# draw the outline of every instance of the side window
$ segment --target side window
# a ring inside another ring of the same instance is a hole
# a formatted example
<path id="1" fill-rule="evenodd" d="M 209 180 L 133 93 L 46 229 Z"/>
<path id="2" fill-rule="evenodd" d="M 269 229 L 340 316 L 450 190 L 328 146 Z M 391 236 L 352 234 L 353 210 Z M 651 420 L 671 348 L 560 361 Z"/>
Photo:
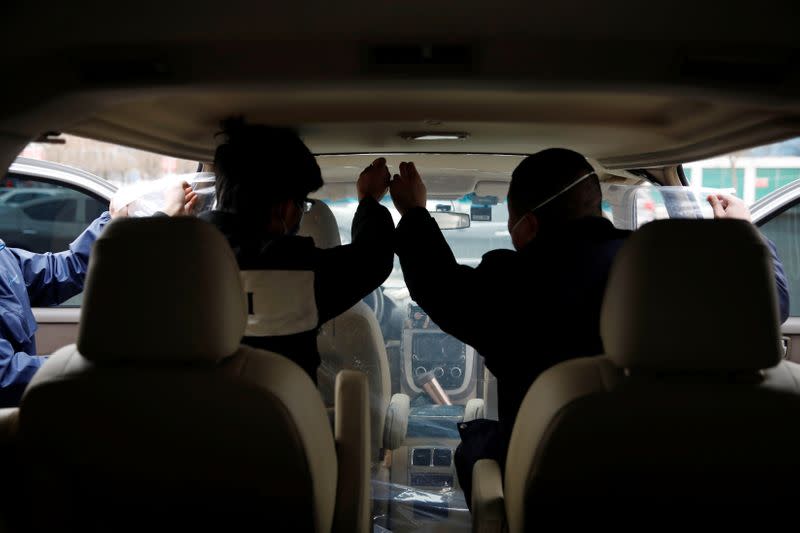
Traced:
<path id="1" fill-rule="evenodd" d="M 98 199 L 85 192 L 28 176 L 20 175 L 8 175 L 6 179 L 0 183 L 0 238 L 10 247 L 19 248 L 38 253 L 63 251 L 68 249 L 70 243 L 98 216 L 109 208 L 107 202 Z M 81 294 L 61 305 L 68 306 L 79 306 L 81 301 Z"/>
<path id="2" fill-rule="evenodd" d="M 87 197 L 84 202 L 84 214 L 83 218 L 84 222 L 87 226 L 104 212 L 108 210 L 108 206 L 105 202 L 100 202 L 93 198 Z"/>
<path id="3" fill-rule="evenodd" d="M 42 194 L 34 192 L 20 192 L 18 193 L 10 194 L 6 202 L 11 205 L 18 205 L 27 202 L 31 200 L 40 198 Z"/>
<path id="4" fill-rule="evenodd" d="M 85 192 L 60 185 L 47 180 L 12 173 L 0 180 L 0 238 L 10 246 L 22 248 L 39 253 L 51 251 L 56 252 L 66 250 L 71 242 L 102 213 L 108 209 L 108 202 Z M 61 135 L 59 143 L 31 143 L 19 154 L 20 158 L 44 161 L 86 171 L 118 187 L 157 179 L 167 176 L 197 172 L 199 162 L 179 159 L 123 146 L 70 135 Z M 78 295 L 61 306 L 80 306 L 82 296 Z"/>
<path id="5" fill-rule="evenodd" d="M 56 199 L 51 199 L 19 204 L 25 214 L 32 219 L 37 221 L 52 222 L 74 222 L 77 211 L 77 199 L 73 198 L 58 198 Z"/>
<path id="6" fill-rule="evenodd" d="M 788 280 L 791 304 L 791 316 L 800 316 L 800 204 L 796 204 L 764 223 L 760 228 L 763 234 L 775 243 Z"/>

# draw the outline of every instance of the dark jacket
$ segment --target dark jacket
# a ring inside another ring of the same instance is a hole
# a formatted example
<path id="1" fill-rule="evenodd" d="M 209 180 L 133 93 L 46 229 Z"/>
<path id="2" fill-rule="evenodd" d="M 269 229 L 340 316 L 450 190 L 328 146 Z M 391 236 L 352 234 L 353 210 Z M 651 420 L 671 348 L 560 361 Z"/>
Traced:
<path id="1" fill-rule="evenodd" d="M 424 209 L 414 209 L 403 217 L 396 230 L 396 246 L 405 279 L 412 297 L 441 329 L 476 349 L 485 359 L 485 364 L 498 380 L 499 421 L 506 432 L 510 431 L 523 398 L 538 375 L 555 364 L 573 358 L 603 354 L 603 348 L 599 330 L 600 309 L 607 280 L 614 257 L 630 232 L 616 229 L 609 220 L 599 217 L 587 217 L 567 224 L 557 230 L 537 238 L 520 251 L 498 250 L 487 253 L 476 268 L 458 265 L 438 226 Z M 787 317 L 789 306 L 785 276 L 773 246 L 769 243 L 773 253 L 782 319 Z"/>
<path id="2" fill-rule="evenodd" d="M 313 273 L 313 292 L 318 320 L 307 329 L 294 334 L 275 336 L 247 336 L 242 339 L 244 344 L 278 353 L 291 359 L 304 369 L 315 382 L 320 359 L 316 342 L 317 333 L 322 324 L 344 312 L 381 285 L 391 272 L 393 265 L 393 220 L 388 210 L 372 198 L 366 198 L 360 202 L 353 219 L 351 244 L 325 249 L 316 248 L 312 238 L 296 236 L 271 236 L 258 233 L 254 228 L 246 226 L 237 214 L 215 211 L 204 214 L 202 218 L 212 223 L 226 236 L 242 271 L 302 271 Z M 281 305 L 291 302 L 277 302 Z"/>

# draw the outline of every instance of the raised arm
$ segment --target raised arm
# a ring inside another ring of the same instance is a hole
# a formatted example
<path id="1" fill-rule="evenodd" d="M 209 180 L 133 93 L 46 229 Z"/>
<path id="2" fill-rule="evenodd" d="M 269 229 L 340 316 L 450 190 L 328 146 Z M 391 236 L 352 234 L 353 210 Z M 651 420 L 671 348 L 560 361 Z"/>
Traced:
<path id="1" fill-rule="evenodd" d="M 780 318 L 781 324 L 789 318 L 790 312 L 790 297 L 787 278 L 781 261 L 778 255 L 776 245 L 762 234 L 762 236 L 772 256 Z M 727 194 L 717 194 L 708 196 L 708 201 L 711 205 L 714 213 L 714 217 L 718 219 L 731 218 L 752 221 L 750 211 L 741 199 Z"/>
<path id="2" fill-rule="evenodd" d="M 98 236 L 113 217 L 127 216 L 127 205 L 118 209 L 112 204 L 109 212 L 104 212 L 70 244 L 68 251 L 38 254 L 19 249 L 9 249 L 15 254 L 20 267 L 32 307 L 57 305 L 82 292 L 91 249 Z M 164 195 L 164 204 L 161 215 L 176 216 L 190 214 L 196 202 L 196 195 L 188 184 L 184 182 L 167 189 Z"/>
<path id="3" fill-rule="evenodd" d="M 69 250 L 63 252 L 38 254 L 19 249 L 10 249 L 18 261 L 32 306 L 47 306 L 59 304 L 82 291 L 91 249 L 100 232 L 111 219 L 109 212 L 104 212 L 70 244 Z"/>
<path id="4" fill-rule="evenodd" d="M 321 324 L 347 310 L 382 284 L 390 274 L 393 266 L 393 238 L 394 226 L 390 211 L 379 203 L 388 188 L 390 178 L 385 159 L 379 158 L 362 172 L 357 183 L 357 190 L 360 202 L 352 223 L 352 239 L 351 244 L 318 251 L 318 258 L 315 270 L 315 290 Z"/>
<path id="5" fill-rule="evenodd" d="M 481 340 L 487 338 L 482 334 L 496 317 L 474 312 L 475 309 L 490 308 L 490 299 L 502 277 L 497 275 L 493 266 L 507 257 L 510 251 L 497 251 L 488 253 L 477 269 L 458 264 L 440 229 L 426 209 L 426 189 L 413 163 L 403 163 L 400 167 L 400 174 L 395 176 L 391 186 L 391 194 L 396 207 L 403 216 L 396 230 L 395 243 L 406 283 L 413 298 L 441 329 L 481 351 Z"/>

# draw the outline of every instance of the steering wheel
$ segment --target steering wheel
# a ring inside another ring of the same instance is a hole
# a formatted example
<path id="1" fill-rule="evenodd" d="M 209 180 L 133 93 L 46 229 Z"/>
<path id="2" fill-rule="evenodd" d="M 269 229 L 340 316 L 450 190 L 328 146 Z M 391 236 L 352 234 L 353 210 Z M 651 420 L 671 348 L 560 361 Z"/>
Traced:
<path id="1" fill-rule="evenodd" d="M 384 296 L 380 286 L 362 300 L 373 310 L 378 322 L 381 323 L 383 318 L 384 310 Z"/>

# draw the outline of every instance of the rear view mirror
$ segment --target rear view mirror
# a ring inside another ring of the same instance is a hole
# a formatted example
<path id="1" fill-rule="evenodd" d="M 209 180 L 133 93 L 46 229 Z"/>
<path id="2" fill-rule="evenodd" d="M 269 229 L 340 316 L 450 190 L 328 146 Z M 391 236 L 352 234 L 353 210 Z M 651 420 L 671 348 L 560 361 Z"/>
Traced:
<path id="1" fill-rule="evenodd" d="M 429 213 L 437 223 L 441 230 L 448 230 L 469 228 L 471 223 L 469 214 L 463 213 L 437 211 L 433 212 Z"/>

